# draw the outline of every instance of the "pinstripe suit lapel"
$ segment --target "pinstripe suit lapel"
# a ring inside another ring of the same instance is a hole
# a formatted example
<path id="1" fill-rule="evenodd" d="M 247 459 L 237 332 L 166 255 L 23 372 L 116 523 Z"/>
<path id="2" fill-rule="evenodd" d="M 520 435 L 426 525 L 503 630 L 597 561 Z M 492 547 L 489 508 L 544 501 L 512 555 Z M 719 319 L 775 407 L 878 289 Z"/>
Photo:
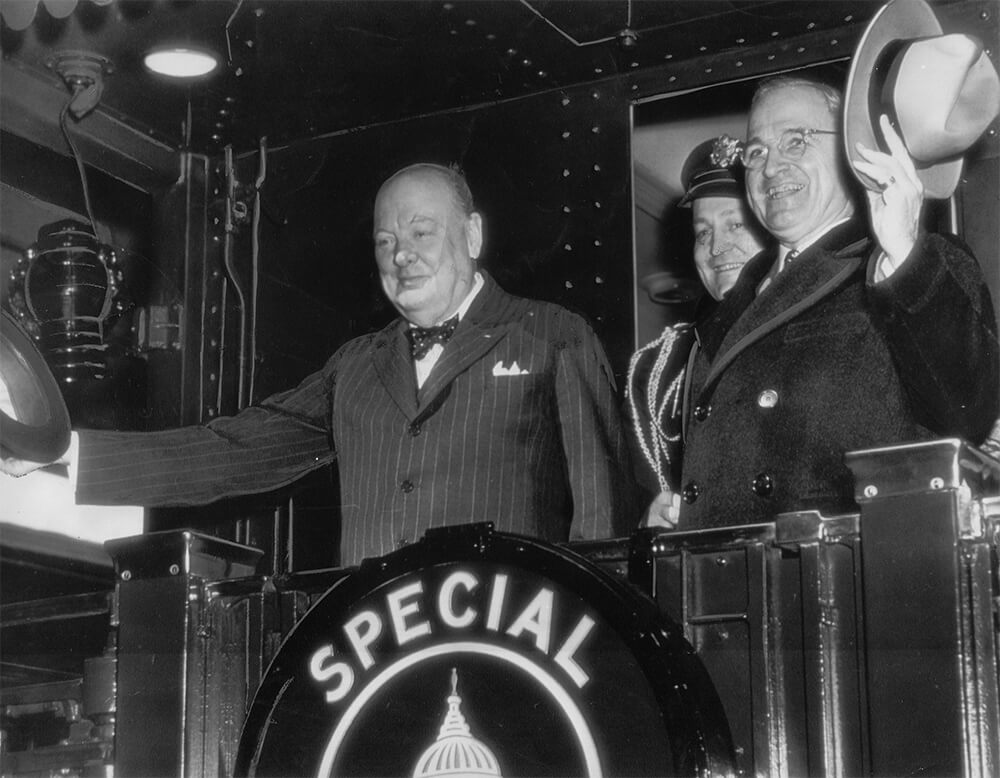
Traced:
<path id="1" fill-rule="evenodd" d="M 404 334 L 405 321 L 401 319 L 380 332 L 375 339 L 374 369 L 390 396 L 407 418 L 412 420 L 418 414 L 416 380 L 414 366 Z"/>
<path id="2" fill-rule="evenodd" d="M 502 340 L 510 327 L 509 323 L 495 323 L 491 325 L 460 322 L 458 330 L 448 343 L 425 383 L 417 393 L 418 414 L 434 402 L 435 398 L 450 385 L 456 377 L 480 360 Z"/>
<path id="3" fill-rule="evenodd" d="M 418 413 L 422 413 L 451 383 L 459 375 L 480 360 L 502 340 L 514 323 L 508 319 L 510 297 L 484 272 L 485 286 L 475 300 L 467 313 L 460 322 L 453 336 L 444 349 L 440 358 L 417 395 Z"/>

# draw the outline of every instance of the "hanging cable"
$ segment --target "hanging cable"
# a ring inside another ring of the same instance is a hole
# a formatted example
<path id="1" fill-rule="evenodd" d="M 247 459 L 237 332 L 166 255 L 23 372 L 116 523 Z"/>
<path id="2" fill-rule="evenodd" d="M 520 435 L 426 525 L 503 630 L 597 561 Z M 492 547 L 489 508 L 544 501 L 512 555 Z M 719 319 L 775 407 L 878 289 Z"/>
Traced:
<path id="1" fill-rule="evenodd" d="M 61 110 L 59 120 L 61 130 L 69 146 L 76 164 L 81 182 L 85 207 L 89 221 L 96 237 L 100 240 L 97 223 L 94 217 L 90 199 L 88 182 L 85 165 L 67 125 L 67 119 L 71 106 L 76 98 L 78 92 L 83 90 L 74 90 L 74 92 Z"/>
<path id="2" fill-rule="evenodd" d="M 230 33 L 230 27 L 238 14 L 245 0 L 239 0 L 234 10 L 227 20 L 225 26 L 225 33 L 227 52 L 227 60 L 229 65 L 232 66 L 232 49 Z"/>
<path id="3" fill-rule="evenodd" d="M 259 160 L 258 173 L 254 183 L 254 203 L 252 217 L 251 239 L 252 243 L 251 274 L 250 348 L 250 371 L 248 393 L 248 400 L 252 404 L 254 391 L 256 360 L 257 307 L 258 295 L 260 238 L 259 237 L 261 209 L 262 205 L 261 190 L 266 179 L 267 161 L 267 136 L 260 138 L 259 147 Z"/>
<path id="4" fill-rule="evenodd" d="M 618 40 L 622 37 L 620 32 L 613 35 L 587 41 L 578 41 L 539 11 L 527 0 L 519 0 L 523 6 L 527 8 L 536 16 L 551 27 L 567 40 L 577 47 L 583 47 Z M 630 30 L 632 22 L 632 0 L 627 0 L 627 15 L 626 30 Z"/>
<path id="5" fill-rule="evenodd" d="M 223 258 L 224 266 L 238 299 L 240 321 L 239 328 L 239 347 L 237 380 L 238 386 L 237 407 L 241 410 L 244 406 L 244 393 L 247 353 L 247 325 L 248 315 L 246 297 L 239 274 L 235 266 L 233 254 L 233 245 L 236 228 L 233 211 L 237 196 L 237 186 L 232 145 L 227 145 L 224 150 L 225 158 L 225 172 L 227 184 L 227 194 L 225 202 L 224 241 Z"/>

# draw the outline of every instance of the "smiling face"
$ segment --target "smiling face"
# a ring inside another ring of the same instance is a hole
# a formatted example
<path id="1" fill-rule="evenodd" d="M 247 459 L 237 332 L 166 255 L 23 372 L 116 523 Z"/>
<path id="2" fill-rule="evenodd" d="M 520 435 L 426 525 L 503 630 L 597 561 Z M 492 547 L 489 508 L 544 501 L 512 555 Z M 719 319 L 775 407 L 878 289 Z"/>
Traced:
<path id="1" fill-rule="evenodd" d="M 838 118 L 828 105 L 822 92 L 805 84 L 783 85 L 762 95 L 752 109 L 748 124 L 747 143 L 760 142 L 768 145 L 767 161 L 760 169 L 746 171 L 746 187 L 752 210 L 764 226 L 785 246 L 793 247 L 818 234 L 837 221 L 852 214 L 854 210 L 838 152 L 840 139 L 837 135 L 816 134 L 809 138 L 808 146 L 800 158 L 787 158 L 777 149 L 777 142 L 783 132 L 790 129 L 832 130 L 838 126 Z"/>
<path id="2" fill-rule="evenodd" d="M 694 258 L 698 273 L 708 293 L 716 300 L 721 300 L 723 296 L 734 285 L 746 262 L 762 249 L 763 245 L 755 231 L 756 227 L 741 198 L 717 196 L 694 199 L 692 204 L 693 226 L 695 239 Z"/>
<path id="3" fill-rule="evenodd" d="M 466 215 L 461 209 L 445 172 L 430 166 L 417 166 L 398 173 L 383 184 L 376 199 L 374 213 L 374 239 L 376 260 L 385 294 L 400 313 L 408 320 L 420 326 L 431 326 L 446 319 L 454 313 L 474 284 L 475 263 L 482 245 L 481 219 L 478 213 Z"/>

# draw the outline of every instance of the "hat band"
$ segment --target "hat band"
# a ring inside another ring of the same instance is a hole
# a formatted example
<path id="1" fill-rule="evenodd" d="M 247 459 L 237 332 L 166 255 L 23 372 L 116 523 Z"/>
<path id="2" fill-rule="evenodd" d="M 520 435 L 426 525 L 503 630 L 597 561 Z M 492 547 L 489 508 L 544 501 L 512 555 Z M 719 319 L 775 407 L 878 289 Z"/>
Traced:
<path id="1" fill-rule="evenodd" d="M 702 172 L 694 175 L 691 180 L 691 188 L 707 183 L 719 181 L 730 182 L 735 185 L 738 182 L 732 172 L 728 169 L 715 169 Z"/>
<path id="2" fill-rule="evenodd" d="M 875 61 L 869 86 L 868 99 L 869 118 L 875 138 L 881 152 L 891 153 L 878 117 L 884 113 L 892 126 L 906 144 L 906 140 L 901 129 L 893 96 L 903 58 L 902 53 L 916 40 L 895 40 L 886 45 Z"/>

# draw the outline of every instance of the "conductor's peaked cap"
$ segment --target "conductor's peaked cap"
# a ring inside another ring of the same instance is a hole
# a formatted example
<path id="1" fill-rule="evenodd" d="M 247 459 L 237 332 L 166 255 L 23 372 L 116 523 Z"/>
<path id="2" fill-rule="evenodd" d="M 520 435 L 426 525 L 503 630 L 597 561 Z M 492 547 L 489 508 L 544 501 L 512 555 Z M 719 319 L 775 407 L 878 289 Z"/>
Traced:
<path id="1" fill-rule="evenodd" d="M 683 166 L 681 176 L 684 194 L 678 203 L 678 207 L 690 207 L 695 199 L 709 197 L 730 197 L 744 199 L 744 182 L 742 166 L 739 161 L 740 143 L 726 134 L 701 142 L 691 151 Z"/>

